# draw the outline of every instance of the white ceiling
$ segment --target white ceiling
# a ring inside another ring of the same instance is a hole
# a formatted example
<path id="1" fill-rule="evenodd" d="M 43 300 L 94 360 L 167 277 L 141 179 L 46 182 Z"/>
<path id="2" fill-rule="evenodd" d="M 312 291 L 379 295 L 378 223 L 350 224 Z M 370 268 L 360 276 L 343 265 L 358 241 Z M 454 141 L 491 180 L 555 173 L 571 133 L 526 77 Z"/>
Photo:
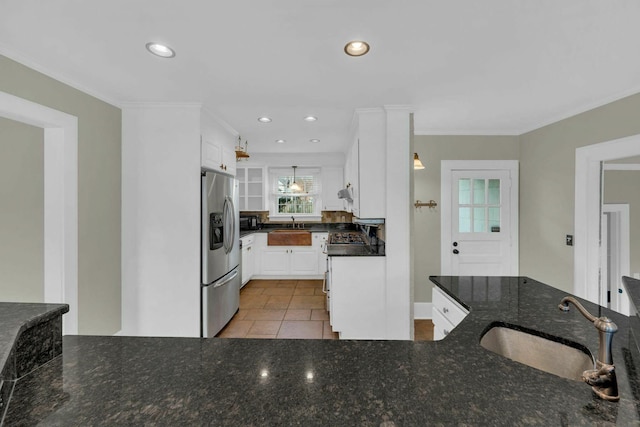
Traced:
<path id="1" fill-rule="evenodd" d="M 250 141 L 249 152 L 332 152 L 344 150 L 354 109 L 392 105 L 412 105 L 415 109 L 415 131 L 422 134 L 518 134 L 640 91 L 640 0 L 561 0 L 223 0 L 91 0 L 0 0 L 0 53 L 119 106 L 127 102 L 200 102 Z M 171 61 L 151 56 L 143 46 L 150 41 L 164 41 L 178 52 Z M 371 53 L 361 58 L 348 57 L 342 50 L 347 41 L 360 38 L 371 43 Z M 308 113 L 320 117 L 314 124 L 301 120 Z M 257 123 L 258 115 L 274 118 L 271 124 Z M 287 144 L 274 144 L 279 137 L 287 140 Z M 309 143 L 310 138 L 321 138 L 320 144 Z"/>

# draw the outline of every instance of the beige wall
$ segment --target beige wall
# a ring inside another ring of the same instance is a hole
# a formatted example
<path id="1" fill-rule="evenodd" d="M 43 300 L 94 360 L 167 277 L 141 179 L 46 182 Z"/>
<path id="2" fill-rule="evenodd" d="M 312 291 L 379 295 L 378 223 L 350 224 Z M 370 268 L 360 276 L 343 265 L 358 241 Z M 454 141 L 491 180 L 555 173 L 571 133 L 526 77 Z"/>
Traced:
<path id="1" fill-rule="evenodd" d="M 0 300 L 14 302 L 44 302 L 44 296 L 44 216 L 44 191 L 43 164 L 44 160 L 43 129 L 6 119 L 0 117 Z"/>
<path id="2" fill-rule="evenodd" d="M 573 291 L 573 248 L 565 245 L 565 234 L 573 234 L 575 185 L 575 149 L 581 147 L 640 133 L 640 121 L 637 116 L 640 109 L 640 93 L 558 122 L 520 136 L 520 274 L 531 277 L 568 292 Z"/>
<path id="3" fill-rule="evenodd" d="M 121 320 L 120 214 L 121 208 L 121 110 L 113 106 L 4 57 L 0 55 L 0 90 L 78 117 L 78 262 L 79 334 L 111 334 L 120 330 Z"/>
<path id="4" fill-rule="evenodd" d="M 534 278 L 557 288 L 573 292 L 573 247 L 565 245 L 565 235 L 573 234 L 575 185 L 575 152 L 576 148 L 640 133 L 640 121 L 637 116 L 640 109 L 640 93 L 552 124 L 519 136 L 415 136 L 415 148 L 426 167 L 423 171 L 415 171 L 415 198 L 424 201 L 431 199 L 440 202 L 440 161 L 462 159 L 516 159 L 520 161 L 520 258 L 520 274 Z M 434 210 L 423 208 L 415 214 L 415 266 L 416 276 L 415 302 L 427 302 L 431 300 L 427 276 L 440 273 L 440 215 L 439 207 Z"/>
<path id="5" fill-rule="evenodd" d="M 441 200 L 440 187 L 441 160 L 519 160 L 519 145 L 517 136 L 414 136 L 414 151 L 417 152 L 426 169 L 414 171 L 415 193 L 415 199 L 426 202 L 433 198 L 439 205 Z M 440 205 L 434 209 L 424 207 L 415 211 L 414 220 L 414 235 L 415 287 L 414 294 L 416 302 L 431 302 L 431 282 L 427 279 L 431 275 L 440 275 L 440 223 Z"/>
<path id="6" fill-rule="evenodd" d="M 614 204 L 614 203 L 629 204 L 630 224 L 630 273 L 640 273 L 640 177 L 640 171 L 626 171 L 608 170 L 604 172 L 604 202 Z"/>

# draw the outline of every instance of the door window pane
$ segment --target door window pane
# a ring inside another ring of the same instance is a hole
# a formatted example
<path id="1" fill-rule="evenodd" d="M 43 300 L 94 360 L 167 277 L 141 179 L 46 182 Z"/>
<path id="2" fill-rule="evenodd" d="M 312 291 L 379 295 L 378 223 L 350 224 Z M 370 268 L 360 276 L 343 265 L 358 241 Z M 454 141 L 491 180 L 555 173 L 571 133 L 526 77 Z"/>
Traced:
<path id="1" fill-rule="evenodd" d="M 458 225 L 460 233 L 464 233 L 471 232 L 471 208 L 465 207 L 459 207 L 459 214 Z"/>
<path id="2" fill-rule="evenodd" d="M 473 208 L 473 232 L 487 232 L 486 225 L 486 210 L 483 206 L 479 208 Z"/>
<path id="3" fill-rule="evenodd" d="M 466 179 L 461 179 L 458 181 L 459 187 L 459 204 L 463 205 L 466 204 L 470 204 L 470 181 L 472 180 L 464 178 Z"/>
<path id="4" fill-rule="evenodd" d="M 485 179 L 473 179 L 473 204 L 485 204 Z"/>
<path id="5" fill-rule="evenodd" d="M 500 179 L 489 179 L 488 186 L 488 204 L 492 205 L 496 205 L 500 204 Z"/>
<path id="6" fill-rule="evenodd" d="M 500 230 L 500 208 L 498 207 L 491 207 L 488 209 L 489 217 L 488 221 L 489 223 L 489 231 L 494 232 L 499 232 Z"/>

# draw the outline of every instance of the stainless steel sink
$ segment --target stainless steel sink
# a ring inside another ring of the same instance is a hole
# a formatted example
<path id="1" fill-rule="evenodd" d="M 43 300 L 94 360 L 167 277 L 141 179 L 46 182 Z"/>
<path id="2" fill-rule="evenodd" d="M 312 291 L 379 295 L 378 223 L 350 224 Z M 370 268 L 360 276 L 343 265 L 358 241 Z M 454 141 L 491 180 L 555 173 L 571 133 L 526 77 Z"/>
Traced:
<path id="1" fill-rule="evenodd" d="M 588 348 L 578 343 L 519 326 L 500 322 L 494 322 L 487 327 L 480 340 L 480 345 L 484 348 L 497 354 L 528 366 L 562 377 L 582 382 L 582 373 L 586 370 L 592 370 L 595 366 L 594 358 Z"/>

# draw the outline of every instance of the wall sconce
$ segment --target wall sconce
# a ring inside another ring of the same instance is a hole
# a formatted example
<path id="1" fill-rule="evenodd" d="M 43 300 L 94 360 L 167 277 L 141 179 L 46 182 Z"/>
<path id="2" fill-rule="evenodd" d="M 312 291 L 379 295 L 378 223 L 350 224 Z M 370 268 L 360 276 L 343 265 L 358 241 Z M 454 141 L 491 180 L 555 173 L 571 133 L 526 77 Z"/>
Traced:
<path id="1" fill-rule="evenodd" d="M 420 170 L 425 169 L 425 167 L 422 163 L 417 153 L 414 153 L 414 170 Z"/>

